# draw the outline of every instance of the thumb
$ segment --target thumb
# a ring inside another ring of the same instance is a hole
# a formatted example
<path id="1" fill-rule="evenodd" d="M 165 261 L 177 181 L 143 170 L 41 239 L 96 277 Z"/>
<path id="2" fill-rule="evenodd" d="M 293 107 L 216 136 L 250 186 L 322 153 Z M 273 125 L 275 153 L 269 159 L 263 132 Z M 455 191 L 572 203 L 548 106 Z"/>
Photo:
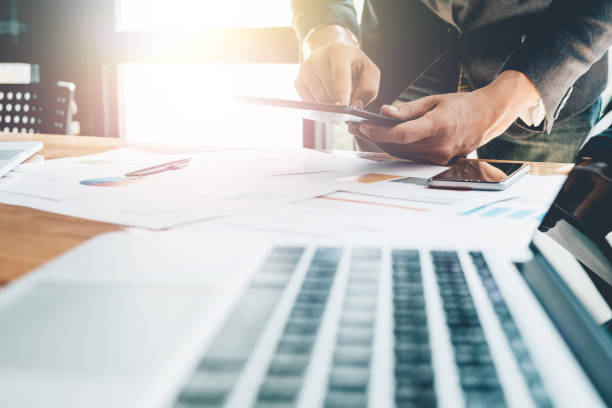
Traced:
<path id="1" fill-rule="evenodd" d="M 389 105 L 384 105 L 381 109 L 381 113 L 391 117 L 406 121 L 416 119 L 422 116 L 432 109 L 437 105 L 438 101 L 435 96 L 428 96 L 409 102 L 400 104 L 395 106 Z"/>

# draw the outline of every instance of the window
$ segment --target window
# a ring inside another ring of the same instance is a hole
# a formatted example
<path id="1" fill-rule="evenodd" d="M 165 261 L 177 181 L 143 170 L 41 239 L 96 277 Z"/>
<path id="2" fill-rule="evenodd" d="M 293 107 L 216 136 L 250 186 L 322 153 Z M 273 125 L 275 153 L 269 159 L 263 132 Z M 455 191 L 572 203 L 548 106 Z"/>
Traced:
<path id="1" fill-rule="evenodd" d="M 175 63 L 170 55 L 158 63 L 121 63 L 118 68 L 118 86 L 120 134 L 129 140 L 148 141 L 169 141 L 176 143 L 228 146 L 295 147 L 302 145 L 302 119 L 298 112 L 240 104 L 232 101 L 231 94 L 245 94 L 292 99 L 299 98 L 293 86 L 298 70 L 297 60 L 290 63 L 272 63 L 268 61 L 247 61 L 215 62 L 205 62 Z M 163 41 L 159 48 L 167 51 L 176 49 L 180 55 L 205 53 L 209 48 L 215 52 L 228 46 L 224 35 L 249 35 L 243 28 L 254 28 L 265 31 L 278 27 L 289 27 L 291 20 L 291 5 L 289 0 L 274 0 L 256 1 L 250 0 L 222 1 L 200 0 L 116 0 L 116 30 L 119 36 L 134 33 L 150 33 Z M 251 50 L 242 50 L 241 37 L 230 43 L 238 57 L 244 51 L 257 55 L 259 48 L 250 44 Z M 201 37 L 201 32 L 212 31 L 212 35 Z M 358 10 L 362 8 L 363 0 L 358 0 Z M 208 38 L 203 43 L 192 38 Z M 267 49 L 265 56 L 275 51 Z M 149 52 L 156 54 L 154 45 Z M 262 50 L 268 44 L 260 43 Z"/>
<path id="2" fill-rule="evenodd" d="M 291 17 L 291 9 L 290 0 L 267 0 L 263 1 L 247 0 L 222 1 L 200 0 L 174 0 L 170 3 L 166 0 L 117 0 L 117 31 L 145 31 L 168 30 L 191 31 L 213 28 L 223 28 L 232 27 L 236 28 L 255 27 L 278 27 L 290 25 Z"/>
<path id="3" fill-rule="evenodd" d="M 120 67 L 124 110 L 124 133 L 127 140 L 148 141 L 168 141 L 173 143 L 236 147 L 297 147 L 302 145 L 302 119 L 297 112 L 237 103 L 232 100 L 233 94 L 264 95 L 296 100 L 297 96 L 292 85 L 297 73 L 298 64 L 125 64 Z"/>

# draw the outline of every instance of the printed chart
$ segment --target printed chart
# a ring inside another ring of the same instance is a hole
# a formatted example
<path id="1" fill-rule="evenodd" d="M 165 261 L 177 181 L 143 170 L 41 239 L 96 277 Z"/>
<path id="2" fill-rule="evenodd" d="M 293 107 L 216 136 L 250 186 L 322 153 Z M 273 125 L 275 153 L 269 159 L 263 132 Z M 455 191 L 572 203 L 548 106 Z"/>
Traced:
<path id="1" fill-rule="evenodd" d="M 472 208 L 459 214 L 463 216 L 472 216 L 494 218 L 504 218 L 516 220 L 532 220 L 541 221 L 545 215 L 545 210 L 549 204 L 523 197 L 515 197 L 493 202 Z"/>

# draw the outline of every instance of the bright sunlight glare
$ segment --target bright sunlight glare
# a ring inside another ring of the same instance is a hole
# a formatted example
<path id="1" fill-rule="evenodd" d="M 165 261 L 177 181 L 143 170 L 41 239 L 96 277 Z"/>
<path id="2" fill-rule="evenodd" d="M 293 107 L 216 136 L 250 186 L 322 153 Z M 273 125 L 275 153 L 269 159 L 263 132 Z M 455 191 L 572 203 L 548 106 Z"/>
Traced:
<path id="1" fill-rule="evenodd" d="M 291 21 L 291 6 L 289 0 L 268 0 L 264 1 L 246 0 L 220 1 L 206 0 L 117 0 L 117 30 L 122 31 L 171 30 L 189 31 L 225 27 L 262 27 L 289 26 Z"/>
<path id="2" fill-rule="evenodd" d="M 302 120 L 299 113 L 281 109 L 237 104 L 230 98 L 234 94 L 245 94 L 298 100 L 293 84 L 298 72 L 298 64 L 123 64 L 120 68 L 120 90 L 123 118 L 123 136 L 130 140 L 223 146 L 297 147 L 302 145 Z M 164 31 L 167 35 L 164 40 L 173 47 L 178 55 L 203 45 L 189 32 L 220 28 L 269 27 L 289 26 L 291 22 L 291 0 L 245 0 L 223 1 L 201 0 L 116 0 L 117 31 Z M 354 0 L 360 17 L 364 0 Z"/>
<path id="3" fill-rule="evenodd" d="M 238 94 L 298 99 L 293 84 L 298 68 L 297 64 L 125 64 L 120 67 L 124 112 L 124 136 L 131 141 L 156 142 L 169 142 L 175 144 L 194 144 L 210 146 L 243 147 L 298 147 L 302 145 L 302 120 L 299 113 L 285 109 L 242 104 L 233 101 L 232 96 Z"/>

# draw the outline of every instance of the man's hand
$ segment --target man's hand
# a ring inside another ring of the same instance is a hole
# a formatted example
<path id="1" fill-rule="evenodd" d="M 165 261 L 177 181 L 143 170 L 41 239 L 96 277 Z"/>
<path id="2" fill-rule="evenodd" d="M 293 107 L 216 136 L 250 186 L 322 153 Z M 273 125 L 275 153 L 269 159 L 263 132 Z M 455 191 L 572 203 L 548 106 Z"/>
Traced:
<path id="1" fill-rule="evenodd" d="M 380 70 L 360 49 L 356 39 L 349 30 L 341 26 L 331 25 L 321 27 L 312 32 L 305 41 L 303 49 L 303 62 L 295 86 L 301 98 L 306 101 L 311 101 L 342 104 L 363 108 L 375 98 L 378 92 L 380 77 Z"/>
<path id="2" fill-rule="evenodd" d="M 472 92 L 428 96 L 396 107 L 387 105 L 382 108 L 381 113 L 407 122 L 389 128 L 365 124 L 358 127 L 353 125 L 348 128 L 355 135 L 370 140 L 395 155 L 410 159 L 445 164 L 456 157 L 466 155 L 500 135 L 517 119 L 520 114 L 539 100 L 538 91 L 526 76 L 516 71 L 505 71 L 488 86 Z"/>

